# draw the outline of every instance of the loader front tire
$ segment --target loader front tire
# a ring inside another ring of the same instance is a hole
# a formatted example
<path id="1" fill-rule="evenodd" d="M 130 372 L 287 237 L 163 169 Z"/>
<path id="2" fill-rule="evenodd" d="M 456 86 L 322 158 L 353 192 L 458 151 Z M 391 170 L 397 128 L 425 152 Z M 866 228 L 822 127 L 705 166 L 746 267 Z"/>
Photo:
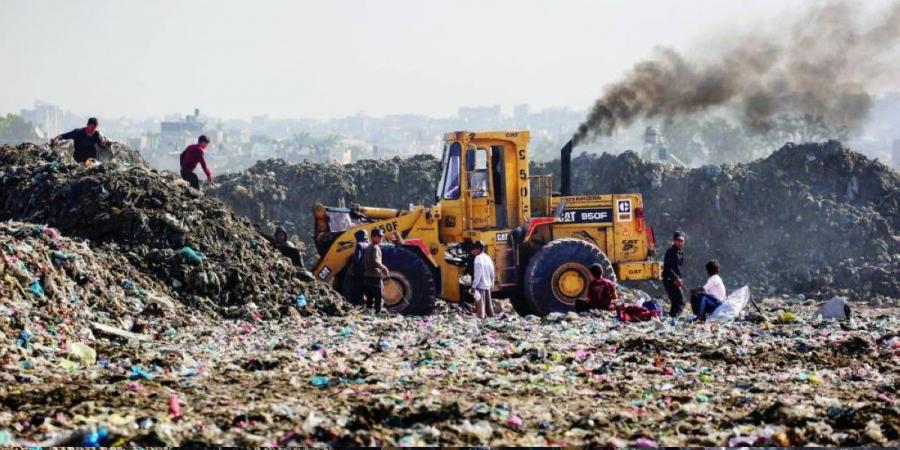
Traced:
<path id="1" fill-rule="evenodd" d="M 436 295 L 435 277 L 422 258 L 406 248 L 395 246 L 382 246 L 382 253 L 383 264 L 389 268 L 390 272 L 384 280 L 384 307 L 392 312 L 407 315 L 427 315 L 432 313 L 434 308 Z"/>
<path id="2" fill-rule="evenodd" d="M 516 313 L 523 317 L 530 315 L 537 313 L 534 308 L 532 308 L 531 304 L 525 296 L 525 294 L 517 293 L 510 296 L 509 300 L 513 308 Z"/>
<path id="3" fill-rule="evenodd" d="M 432 313 L 434 308 L 436 295 L 435 277 L 422 258 L 406 248 L 395 246 L 386 246 L 382 245 L 382 262 L 390 271 L 383 281 L 383 308 L 391 313 L 407 315 L 427 315 Z M 357 288 L 355 280 L 348 276 L 344 276 L 341 285 L 341 292 L 347 300 L 351 301 L 353 291 Z"/>
<path id="4" fill-rule="evenodd" d="M 527 266 L 524 279 L 524 292 L 528 303 L 537 314 L 544 315 L 554 312 L 566 312 L 574 310 L 574 304 L 577 299 L 586 297 L 587 288 L 592 278 L 589 271 L 590 266 L 596 263 L 603 265 L 605 277 L 615 282 L 616 276 L 610 261 L 600 249 L 591 243 L 580 239 L 567 238 L 553 241 L 543 247 L 532 257 Z"/>

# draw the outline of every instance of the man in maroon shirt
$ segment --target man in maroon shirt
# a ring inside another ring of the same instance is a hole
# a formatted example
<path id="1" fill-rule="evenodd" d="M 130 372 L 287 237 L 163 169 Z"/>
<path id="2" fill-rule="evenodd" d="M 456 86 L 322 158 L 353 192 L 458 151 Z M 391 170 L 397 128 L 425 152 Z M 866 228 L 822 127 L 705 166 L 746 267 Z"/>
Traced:
<path id="1" fill-rule="evenodd" d="M 588 298 L 579 300 L 575 302 L 575 307 L 577 312 L 582 312 L 593 309 L 607 311 L 615 311 L 614 301 L 618 298 L 615 286 L 615 283 L 603 277 L 603 269 L 601 265 L 594 263 L 589 269 L 594 279 L 589 283 L 587 292 Z"/>
<path id="2" fill-rule="evenodd" d="M 205 148 L 208 146 L 209 140 L 205 135 L 201 135 L 198 140 L 197 144 L 190 145 L 181 153 L 180 158 L 181 174 L 182 178 L 190 183 L 194 188 L 199 189 L 200 185 L 198 176 L 193 172 L 198 164 L 200 164 L 207 178 L 208 182 L 212 183 L 212 176 L 205 160 Z"/>

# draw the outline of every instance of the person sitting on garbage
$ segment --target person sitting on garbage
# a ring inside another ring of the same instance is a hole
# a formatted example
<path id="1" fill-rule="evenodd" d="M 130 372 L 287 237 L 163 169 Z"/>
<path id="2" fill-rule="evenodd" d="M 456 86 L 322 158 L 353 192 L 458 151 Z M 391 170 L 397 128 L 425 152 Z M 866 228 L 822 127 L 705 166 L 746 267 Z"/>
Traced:
<path id="1" fill-rule="evenodd" d="M 349 277 L 352 281 L 349 296 L 352 304 L 361 305 L 364 300 L 364 293 L 365 273 L 363 265 L 363 260 L 364 254 L 369 245 L 367 233 L 365 230 L 357 230 L 355 234 L 356 245 L 349 264 Z"/>
<path id="2" fill-rule="evenodd" d="M 722 304 L 726 297 L 726 289 L 722 279 L 719 274 L 720 269 L 720 265 L 718 261 L 714 259 L 707 262 L 705 267 L 709 278 L 704 286 L 692 289 L 691 292 L 691 304 L 692 310 L 698 321 L 703 322 L 717 308 Z"/>
<path id="3" fill-rule="evenodd" d="M 196 189 L 200 189 L 200 182 L 198 176 L 194 173 L 195 167 L 199 164 L 204 172 L 209 183 L 213 182 L 212 176 L 205 159 L 205 151 L 210 141 L 205 135 L 201 135 L 198 139 L 198 143 L 190 145 L 181 153 L 180 157 L 181 177 Z"/>
<path id="4" fill-rule="evenodd" d="M 282 227 L 278 226 L 275 231 L 274 238 L 275 243 L 282 254 L 290 259 L 294 265 L 299 267 L 304 268 L 303 255 L 293 242 L 289 239 L 287 231 Z"/>
<path id="5" fill-rule="evenodd" d="M 602 265 L 595 263 L 590 266 L 589 270 L 593 278 L 589 284 L 587 290 L 587 299 L 578 299 L 575 303 L 576 312 L 580 313 L 590 310 L 615 311 L 615 302 L 618 298 L 615 283 L 603 277 L 604 273 Z"/>
<path id="6" fill-rule="evenodd" d="M 472 293 L 475 303 L 476 316 L 482 319 L 495 316 L 491 296 L 491 290 L 495 282 L 495 268 L 492 259 L 484 252 L 485 248 L 484 242 L 480 241 L 476 241 L 472 247 L 471 252 L 474 256 L 472 286 Z"/>
<path id="7" fill-rule="evenodd" d="M 685 305 L 682 287 L 683 283 L 681 277 L 680 267 L 684 264 L 683 248 L 685 244 L 685 237 L 684 233 L 680 231 L 676 231 L 673 235 L 673 245 L 665 252 L 662 274 L 663 284 L 671 303 L 670 310 L 670 323 L 674 324 L 675 320 L 681 313 Z"/>
<path id="8" fill-rule="evenodd" d="M 97 159 L 98 155 L 97 145 L 109 150 L 110 145 L 109 141 L 104 138 L 97 129 L 98 127 L 98 120 L 94 116 L 88 119 L 86 127 L 82 128 L 77 128 L 71 131 L 59 135 L 50 140 L 51 147 L 56 145 L 61 140 L 73 140 L 74 144 L 74 156 L 75 161 L 82 164 L 86 162 L 90 159 Z"/>
<path id="9" fill-rule="evenodd" d="M 363 255 L 364 277 L 364 288 L 367 308 L 374 308 L 375 313 L 380 313 L 382 307 L 383 297 L 383 277 L 389 273 L 389 269 L 382 263 L 382 253 L 380 245 L 383 238 L 383 231 L 377 228 L 371 231 L 371 237 L 372 243 L 365 250 Z"/>

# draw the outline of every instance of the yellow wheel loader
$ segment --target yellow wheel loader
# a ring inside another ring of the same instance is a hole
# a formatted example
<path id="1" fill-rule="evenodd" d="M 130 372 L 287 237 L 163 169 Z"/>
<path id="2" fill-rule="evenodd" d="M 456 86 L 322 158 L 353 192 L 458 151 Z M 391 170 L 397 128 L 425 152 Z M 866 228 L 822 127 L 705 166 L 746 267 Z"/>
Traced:
<path id="1" fill-rule="evenodd" d="M 349 207 L 315 206 L 315 244 L 321 257 L 312 272 L 318 279 L 331 284 L 349 299 L 357 286 L 356 278 L 349 275 L 357 230 L 382 229 L 387 237 L 382 245 L 383 262 L 390 270 L 384 281 L 385 308 L 400 314 L 430 314 L 438 297 L 451 302 L 463 301 L 469 292 L 463 281 L 471 260 L 469 253 L 472 243 L 482 240 L 497 269 L 493 297 L 509 299 L 519 314 L 544 314 L 574 310 L 574 303 L 585 296 L 591 278 L 588 269 L 594 262 L 603 265 L 606 277 L 615 281 L 659 279 L 661 270 L 660 263 L 653 260 L 654 235 L 646 223 L 641 194 L 571 195 L 571 141 L 563 147 L 561 158 L 561 193 L 552 192 L 551 176 L 529 174 L 529 131 L 459 132 L 445 134 L 440 176 L 434 205 L 412 205 L 406 210 L 353 205 Z"/>

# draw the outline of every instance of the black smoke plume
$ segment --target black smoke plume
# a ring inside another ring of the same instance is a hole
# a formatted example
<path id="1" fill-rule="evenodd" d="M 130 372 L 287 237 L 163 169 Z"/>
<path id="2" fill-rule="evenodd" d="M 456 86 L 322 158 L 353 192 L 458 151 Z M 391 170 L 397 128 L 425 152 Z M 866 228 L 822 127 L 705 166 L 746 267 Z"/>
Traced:
<path id="1" fill-rule="evenodd" d="M 845 2 L 831 2 L 814 6 L 811 10 L 799 12 L 796 21 L 774 32 L 758 32 L 740 36 L 722 36 L 736 45 L 717 44 L 718 48 L 706 48 L 691 60 L 673 49 L 657 48 L 651 58 L 636 64 L 624 79 L 607 87 L 573 137 L 575 143 L 592 137 L 609 135 L 618 128 L 627 126 L 639 118 L 674 118 L 704 111 L 712 107 L 723 106 L 735 109 L 742 123 L 753 131 L 764 132 L 772 125 L 773 119 L 782 114 L 807 114 L 822 118 L 834 129 L 847 129 L 856 126 L 866 117 L 871 101 L 867 88 L 878 80 L 897 80 L 900 33 L 900 2 L 895 1 L 883 7 L 864 25 L 857 4 Z"/>

